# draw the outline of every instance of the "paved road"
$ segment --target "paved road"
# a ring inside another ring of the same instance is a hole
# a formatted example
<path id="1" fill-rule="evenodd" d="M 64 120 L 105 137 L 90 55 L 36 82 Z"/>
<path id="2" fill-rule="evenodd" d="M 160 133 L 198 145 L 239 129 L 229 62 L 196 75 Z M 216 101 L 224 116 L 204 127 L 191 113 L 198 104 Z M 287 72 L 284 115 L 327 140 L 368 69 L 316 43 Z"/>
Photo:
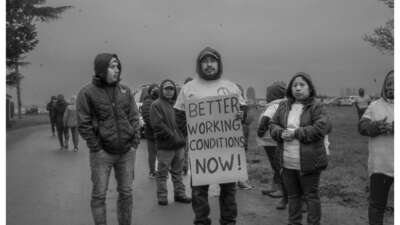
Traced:
<path id="1" fill-rule="evenodd" d="M 51 137 L 48 126 L 38 126 L 7 133 L 7 225 L 31 224 L 46 225 L 82 225 L 93 224 L 89 205 L 91 186 L 89 175 L 89 155 L 85 143 L 81 140 L 79 152 L 59 151 L 56 137 Z M 166 207 L 158 206 L 156 200 L 156 189 L 155 180 L 147 177 L 147 161 L 146 144 L 143 140 L 137 152 L 134 188 L 134 209 L 133 216 L 135 225 L 149 225 L 168 224 L 175 225 L 192 224 L 193 217 L 192 206 L 173 202 L 171 191 L 169 197 L 170 204 Z M 116 224 L 116 203 L 117 195 L 115 181 L 111 179 L 107 200 L 108 206 L 108 224 Z M 218 211 L 217 198 L 213 196 L 210 200 L 212 207 L 212 218 L 215 224 L 217 224 Z M 172 185 L 169 181 L 169 191 L 172 190 Z M 184 182 L 188 185 L 188 176 Z M 190 188 L 187 191 L 190 196 Z"/>
<path id="2" fill-rule="evenodd" d="M 56 137 L 51 137 L 49 127 L 45 125 L 7 132 L 7 167 L 6 201 L 7 225 L 20 225 L 24 224 L 41 225 L 86 225 L 93 224 L 89 205 L 91 188 L 89 168 L 89 155 L 85 143 L 81 140 L 79 152 L 67 151 L 59 151 Z M 133 225 L 187 225 L 192 224 L 193 216 L 191 205 L 186 205 L 173 202 L 171 191 L 169 197 L 170 204 L 166 207 L 157 206 L 155 180 L 147 177 L 147 161 L 146 144 L 143 140 L 137 152 L 135 169 Z M 278 200 L 259 195 L 259 189 L 248 191 L 239 190 L 237 196 L 239 215 L 237 225 L 287 224 L 287 212 L 274 210 Z M 322 223 L 327 224 L 360 225 L 366 223 L 366 212 L 348 208 L 335 204 L 324 204 Z M 109 191 L 107 200 L 108 210 L 108 224 L 117 224 L 116 213 L 116 207 L 117 193 L 114 179 L 110 179 Z M 218 198 L 214 196 L 210 198 L 212 224 L 218 224 L 219 211 L 218 206 Z M 172 190 L 172 185 L 169 181 L 169 190 Z M 188 185 L 188 176 L 184 181 Z M 186 191 L 190 194 L 189 185 Z M 214 190 L 210 195 L 216 195 Z"/>

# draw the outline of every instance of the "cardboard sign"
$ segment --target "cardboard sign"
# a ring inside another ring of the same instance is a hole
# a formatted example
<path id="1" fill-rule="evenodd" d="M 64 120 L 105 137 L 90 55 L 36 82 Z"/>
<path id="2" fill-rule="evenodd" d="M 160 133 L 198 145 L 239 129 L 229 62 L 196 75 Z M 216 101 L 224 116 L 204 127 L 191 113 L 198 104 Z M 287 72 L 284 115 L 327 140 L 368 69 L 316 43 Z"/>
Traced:
<path id="1" fill-rule="evenodd" d="M 195 186 L 210 184 L 234 182 L 241 180 L 245 180 L 248 178 L 246 161 L 244 149 L 245 140 L 242 127 L 241 120 L 235 118 L 240 109 L 239 101 L 237 96 L 231 95 L 227 96 L 219 96 L 185 101 L 185 106 L 188 134 L 188 146 L 192 177 L 192 185 Z"/>

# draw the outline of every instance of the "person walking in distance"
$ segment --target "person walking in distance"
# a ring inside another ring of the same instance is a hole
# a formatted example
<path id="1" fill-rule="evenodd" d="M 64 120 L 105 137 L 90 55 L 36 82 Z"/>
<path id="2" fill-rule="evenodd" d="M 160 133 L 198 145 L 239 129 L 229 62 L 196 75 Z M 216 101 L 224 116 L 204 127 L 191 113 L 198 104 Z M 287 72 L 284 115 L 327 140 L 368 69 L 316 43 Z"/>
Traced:
<path id="1" fill-rule="evenodd" d="M 359 95 L 355 100 L 354 104 L 357 110 L 358 116 L 360 120 L 361 118 L 371 101 L 371 99 L 367 94 L 366 96 L 365 92 L 363 88 L 360 88 L 359 91 Z"/>
<path id="2" fill-rule="evenodd" d="M 87 145 L 90 150 L 90 164 L 92 185 L 92 189 L 90 205 L 95 225 L 103 225 L 107 224 L 106 208 L 106 197 L 111 169 L 113 168 L 116 180 L 118 193 L 117 208 L 118 225 L 131 225 L 133 204 L 132 193 L 132 187 L 134 176 L 134 169 L 136 150 L 140 142 L 139 113 L 133 96 L 130 89 L 127 86 L 120 84 L 121 62 L 116 54 L 102 53 L 97 55 L 94 61 L 94 66 L 95 74 L 91 83 L 82 88 L 79 93 L 77 99 L 78 130 L 82 138 L 86 140 Z"/>
<path id="3" fill-rule="evenodd" d="M 147 141 L 148 158 L 149 172 L 149 177 L 152 178 L 156 178 L 156 162 L 157 150 L 155 142 L 154 134 L 153 130 L 151 126 L 150 115 L 150 109 L 151 105 L 159 96 L 159 89 L 157 84 L 151 84 L 147 90 L 148 90 L 148 92 L 144 100 L 141 110 L 142 115 L 145 125 L 144 124 L 144 129 L 145 137 Z"/>
<path id="4" fill-rule="evenodd" d="M 168 205 L 168 198 L 167 182 L 168 172 L 170 172 L 173 184 L 174 192 L 174 199 L 176 202 L 187 203 L 191 203 L 191 198 L 186 196 L 185 187 L 183 183 L 182 172 L 182 168 L 184 160 L 184 148 L 186 141 L 178 127 L 174 110 L 173 105 L 176 99 L 177 93 L 175 83 L 167 78 L 160 85 L 160 97 L 152 103 L 150 110 L 150 118 L 155 137 L 157 149 L 158 166 L 157 179 L 157 197 L 159 205 Z"/>
<path id="5" fill-rule="evenodd" d="M 196 71 L 199 76 L 183 86 L 178 96 L 174 107 L 178 110 L 185 111 L 185 100 L 198 99 L 208 97 L 234 94 L 238 97 L 240 106 L 245 106 L 246 103 L 239 89 L 235 83 L 220 77 L 223 73 L 223 67 L 221 55 L 214 49 L 207 47 L 201 51 L 196 60 Z M 232 225 L 236 224 L 237 211 L 236 194 L 236 182 L 218 184 L 220 187 L 219 204 L 220 202 L 220 217 L 219 221 L 221 225 Z M 192 207 L 195 215 L 194 222 L 195 225 L 210 225 L 211 221 L 209 217 L 210 211 L 210 207 L 208 201 L 208 195 L 209 185 L 203 185 L 199 186 L 192 186 Z"/>
<path id="6" fill-rule="evenodd" d="M 60 150 L 67 149 L 68 147 L 65 142 L 65 141 L 68 137 L 68 130 L 65 128 L 63 119 L 64 117 L 64 113 L 67 107 L 67 104 L 62 94 L 59 94 L 57 97 L 57 101 L 55 107 L 55 111 L 56 125 L 57 135 L 59 142 L 60 146 Z"/>
<path id="7" fill-rule="evenodd" d="M 78 129 L 76 106 L 76 96 L 72 96 L 70 99 L 69 103 L 64 113 L 64 116 L 63 121 L 67 134 L 66 138 L 65 139 L 65 146 L 68 150 L 69 135 L 69 131 L 71 133 L 73 145 L 74 145 L 74 152 L 78 151 L 79 136 Z"/>
<path id="8" fill-rule="evenodd" d="M 52 136 L 55 136 L 56 126 L 56 117 L 55 108 L 57 101 L 57 97 L 52 95 L 51 100 L 46 106 L 46 108 L 49 113 L 49 117 L 51 125 Z"/>
<path id="9" fill-rule="evenodd" d="M 297 73 L 292 78 L 289 83 L 286 93 L 287 100 L 281 102 L 272 119 L 270 130 L 271 137 L 277 142 L 280 150 L 279 161 L 282 165 L 282 179 L 288 195 L 289 211 L 289 224 L 296 225 L 302 223 L 302 195 L 305 199 L 307 204 L 307 225 L 320 225 L 321 215 L 321 204 L 319 194 L 319 184 L 321 172 L 327 167 L 328 162 L 325 144 L 325 136 L 331 131 L 331 123 L 329 117 L 323 104 L 315 100 L 316 90 L 309 75 L 305 73 Z"/>
<path id="10" fill-rule="evenodd" d="M 383 221 L 389 192 L 394 180 L 394 72 L 392 69 L 386 76 L 383 85 L 380 98 L 369 105 L 359 122 L 359 130 L 360 134 L 369 137 L 369 143 L 368 147 L 369 152 L 368 167 L 368 172 L 370 180 L 370 190 L 368 214 L 369 222 L 370 225 L 383 225 Z"/>

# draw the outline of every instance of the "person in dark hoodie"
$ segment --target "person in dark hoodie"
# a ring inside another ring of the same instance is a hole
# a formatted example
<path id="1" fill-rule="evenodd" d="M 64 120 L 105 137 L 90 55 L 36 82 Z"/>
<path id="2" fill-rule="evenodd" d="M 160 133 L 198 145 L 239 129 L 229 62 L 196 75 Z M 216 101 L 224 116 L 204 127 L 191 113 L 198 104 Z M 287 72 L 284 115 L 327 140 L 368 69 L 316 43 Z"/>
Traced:
<path id="1" fill-rule="evenodd" d="M 185 187 L 182 180 L 182 168 L 184 160 L 184 148 L 186 141 L 183 135 L 179 129 L 176 120 L 175 112 L 173 106 L 176 99 L 177 93 L 176 87 L 174 82 L 166 78 L 160 85 L 160 97 L 152 103 L 150 110 L 150 117 L 151 125 L 153 129 L 155 137 L 157 149 L 158 166 L 157 179 L 157 197 L 159 205 L 168 205 L 167 184 L 168 170 L 171 174 L 174 190 L 174 199 L 176 202 L 187 203 L 191 203 L 191 198 L 186 196 Z"/>
<path id="2" fill-rule="evenodd" d="M 315 88 L 309 75 L 305 73 L 296 73 L 290 81 L 286 93 L 287 100 L 281 102 L 277 110 L 272 119 L 270 126 L 270 132 L 271 136 L 278 144 L 279 154 L 282 171 L 282 179 L 288 195 L 289 211 L 289 224 L 293 225 L 302 223 L 302 196 L 305 197 L 307 205 L 307 224 L 312 225 L 319 225 L 321 218 L 321 206 L 319 194 L 319 184 L 321 171 L 325 169 L 328 163 L 326 146 L 325 145 L 325 137 L 331 130 L 331 123 L 323 104 L 315 100 L 316 94 Z"/>
<path id="3" fill-rule="evenodd" d="M 153 130 L 151 126 L 150 115 L 150 109 L 151 105 L 159 96 L 159 89 L 157 84 L 151 84 L 148 89 L 148 93 L 145 98 L 142 107 L 142 111 L 141 111 L 144 122 L 145 123 L 144 128 L 145 137 L 147 141 L 148 158 L 149 172 L 149 177 L 152 178 L 156 178 L 156 174 L 155 165 L 156 161 L 157 149 L 155 144 L 155 140 Z"/>
<path id="4" fill-rule="evenodd" d="M 199 76 L 183 86 L 178 96 L 174 107 L 178 110 L 183 111 L 185 110 L 185 100 L 198 99 L 206 97 L 228 95 L 233 94 L 237 95 L 241 106 L 245 106 L 246 102 L 242 96 L 240 90 L 236 84 L 226 79 L 221 78 L 223 71 L 223 66 L 221 56 L 216 50 L 207 47 L 201 51 L 197 58 L 196 65 L 196 71 Z M 220 188 L 219 203 L 220 201 L 220 225 L 231 225 L 236 224 L 237 211 L 236 196 L 236 182 L 218 184 Z M 208 195 L 209 185 L 202 185 L 200 186 L 192 186 L 192 207 L 195 215 L 194 224 L 197 225 L 210 225 L 211 221 L 209 217 L 210 209 L 208 201 Z"/>
<path id="5" fill-rule="evenodd" d="M 91 83 L 82 88 L 77 97 L 77 103 L 78 129 L 80 134 L 86 141 L 87 145 L 90 150 L 90 162 L 92 186 L 91 205 L 92 214 L 96 225 L 102 225 L 107 224 L 106 211 L 106 197 L 111 169 L 114 168 L 118 194 L 117 209 L 117 216 L 119 225 L 130 225 L 133 205 L 132 194 L 132 186 L 134 175 L 135 154 L 140 141 L 139 114 L 135 101 L 130 89 L 127 86 L 120 84 L 121 64 L 117 54 L 102 53 L 97 55 L 94 61 L 94 66 L 95 74 Z"/>
<path id="6" fill-rule="evenodd" d="M 282 178 L 280 172 L 281 169 L 278 160 L 278 154 L 277 143 L 271 138 L 269 130 L 271 120 L 277 109 L 280 103 L 285 100 L 285 95 L 286 89 L 284 83 L 276 82 L 267 88 L 267 92 L 266 97 L 267 103 L 265 111 L 261 114 L 258 127 L 257 134 L 257 141 L 264 149 L 267 155 L 270 162 L 271 167 L 273 170 L 273 179 L 272 184 L 269 190 L 262 190 L 262 195 L 268 195 L 274 198 L 281 198 L 281 200 L 276 207 L 278 209 L 285 209 L 288 201 L 287 194 L 283 185 Z"/>
<path id="7" fill-rule="evenodd" d="M 57 97 L 52 95 L 51 100 L 46 106 L 46 108 L 49 113 L 49 117 L 51 125 L 52 135 L 53 136 L 55 136 L 56 126 L 56 117 L 55 108 L 57 101 Z"/>
<path id="8" fill-rule="evenodd" d="M 55 121 L 57 132 L 57 134 L 60 146 L 60 150 L 65 149 L 63 148 L 68 149 L 68 143 L 64 142 L 67 141 L 68 137 L 68 130 L 64 125 L 63 121 L 64 113 L 67 107 L 67 103 L 65 100 L 63 95 L 59 94 L 57 97 L 57 103 L 56 101 L 54 112 L 55 110 Z"/>
<path id="9" fill-rule="evenodd" d="M 370 225 L 382 225 L 389 192 L 394 180 L 394 72 L 392 69 L 386 76 L 384 81 L 380 98 L 369 105 L 362 117 L 359 123 L 359 130 L 360 134 L 369 137 L 369 146 L 368 173 L 370 177 L 370 190 L 368 216 Z"/>

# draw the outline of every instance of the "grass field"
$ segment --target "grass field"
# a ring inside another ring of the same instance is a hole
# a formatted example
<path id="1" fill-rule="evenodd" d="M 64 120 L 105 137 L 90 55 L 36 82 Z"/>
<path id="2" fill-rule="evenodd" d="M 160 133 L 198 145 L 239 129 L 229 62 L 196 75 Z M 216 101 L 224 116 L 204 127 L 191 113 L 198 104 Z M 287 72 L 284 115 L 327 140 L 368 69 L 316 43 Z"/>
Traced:
<path id="1" fill-rule="evenodd" d="M 360 135 L 357 130 L 358 118 L 354 107 L 332 107 L 327 107 L 333 126 L 333 131 L 329 134 L 330 146 L 329 166 L 321 175 L 320 193 L 322 202 L 328 202 L 342 205 L 349 208 L 364 208 L 366 211 L 368 207 L 367 197 L 368 199 L 368 183 L 369 183 L 367 170 L 368 150 L 368 138 Z M 261 110 L 255 110 L 248 114 L 256 117 L 255 121 L 251 125 L 249 141 L 248 163 L 249 174 L 251 183 L 261 188 L 270 182 L 272 177 L 272 172 L 266 155 L 263 148 L 257 146 L 255 140 L 257 120 Z M 393 190 L 389 197 L 389 201 L 388 206 L 393 207 Z M 386 215 L 386 220 L 393 220 L 393 214 L 389 211 Z"/>

